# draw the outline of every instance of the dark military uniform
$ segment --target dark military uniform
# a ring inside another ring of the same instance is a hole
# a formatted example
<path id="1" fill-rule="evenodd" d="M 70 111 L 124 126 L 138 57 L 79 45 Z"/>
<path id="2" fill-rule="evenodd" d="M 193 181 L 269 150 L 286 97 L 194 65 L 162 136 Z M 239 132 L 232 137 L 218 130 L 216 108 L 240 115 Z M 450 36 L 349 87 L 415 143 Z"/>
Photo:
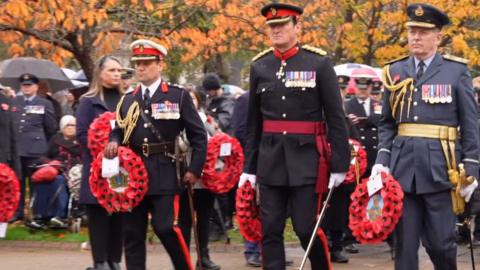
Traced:
<path id="1" fill-rule="evenodd" d="M 0 163 L 4 163 L 7 164 L 19 173 L 18 169 L 18 159 L 15 142 L 16 140 L 13 118 L 13 111 L 12 100 L 0 92 L 0 128 L 1 132 L 0 149 Z"/>
<path id="2" fill-rule="evenodd" d="M 147 124 L 140 115 L 127 144 L 134 152 L 141 156 L 149 177 L 148 193 L 141 203 L 125 216 L 125 248 L 126 262 L 128 270 L 137 269 L 146 269 L 146 240 L 148 213 L 152 213 L 152 224 L 154 231 L 161 241 L 171 258 L 176 269 L 191 269 L 190 256 L 180 230 L 176 225 L 178 214 L 179 193 L 181 188 L 177 179 L 175 163 L 169 155 L 174 153 L 174 139 L 182 130 L 186 130 L 187 137 L 193 150 L 192 159 L 187 170 L 200 177 L 206 154 L 207 135 L 203 124 L 196 110 L 189 94 L 181 88 L 162 82 L 149 101 L 151 105 L 147 107 L 142 97 L 142 91 L 139 86 L 132 92 L 126 94 L 120 109 L 120 114 L 123 119 L 126 115 L 128 110 L 135 102 L 139 104 L 145 115 L 162 136 L 163 140 L 159 141 Z M 124 132 L 118 127 L 112 131 L 111 140 L 122 144 Z"/>
<path id="3" fill-rule="evenodd" d="M 364 102 L 355 97 L 345 103 L 345 109 L 347 114 L 354 114 L 359 117 L 366 117 L 366 119 L 361 121 L 355 125 L 358 131 L 359 135 L 360 142 L 362 143 L 363 147 L 367 153 L 368 164 L 367 169 L 364 175 L 366 177 L 370 175 L 370 171 L 375 162 L 376 157 L 377 153 L 378 137 L 378 124 L 380 120 L 381 116 L 381 103 L 370 98 L 369 111 L 368 117 L 364 107 L 364 105 L 360 102 Z"/>
<path id="4" fill-rule="evenodd" d="M 51 102 L 39 96 L 30 97 L 28 101 L 25 96 L 17 96 L 14 102 L 14 120 L 16 128 L 16 143 L 17 151 L 21 164 L 21 175 L 20 179 L 21 185 L 21 197 L 16 216 L 22 219 L 23 215 L 26 178 L 31 176 L 33 172 L 32 165 L 36 163 L 37 159 L 47 153 L 48 143 L 49 139 L 56 133 L 58 125 L 53 106 Z"/>
<path id="5" fill-rule="evenodd" d="M 256 175 L 260 188 L 260 206 L 263 234 L 263 269 L 285 269 L 285 260 L 283 238 L 283 230 L 285 226 L 287 203 L 290 203 L 291 213 L 294 229 L 300 239 L 303 248 L 306 248 L 316 220 L 318 196 L 315 192 L 317 177 L 321 172 L 318 167 L 320 155 L 317 149 L 317 134 L 303 134 L 299 131 L 272 132 L 265 130 L 265 124 L 272 120 L 288 129 L 289 123 L 317 123 L 326 120 L 328 128 L 328 138 L 332 151 L 329 167 L 332 172 L 344 172 L 348 171 L 349 151 L 345 119 L 335 74 L 331 62 L 320 49 L 296 46 L 282 55 L 269 51 L 260 56 L 252 63 L 250 73 L 250 94 L 247 136 L 245 172 Z M 310 254 L 313 269 L 327 269 L 328 259 L 321 241 L 317 239 Z"/>

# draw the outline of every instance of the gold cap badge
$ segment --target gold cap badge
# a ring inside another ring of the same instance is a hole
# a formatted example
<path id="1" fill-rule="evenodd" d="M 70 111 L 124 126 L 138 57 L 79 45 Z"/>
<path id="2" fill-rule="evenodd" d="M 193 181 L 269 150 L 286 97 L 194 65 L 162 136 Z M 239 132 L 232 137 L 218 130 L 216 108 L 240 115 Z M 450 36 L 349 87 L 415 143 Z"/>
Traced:
<path id="1" fill-rule="evenodd" d="M 271 12 L 273 16 L 276 16 L 277 12 L 278 11 L 274 8 L 271 8 Z"/>
<path id="2" fill-rule="evenodd" d="M 144 45 L 143 44 L 139 46 L 140 53 L 141 51 L 143 54 L 144 50 Z"/>
<path id="3" fill-rule="evenodd" d="M 424 15 L 424 11 L 422 7 L 420 6 L 419 5 L 415 11 L 415 15 L 419 17 L 423 16 Z"/>

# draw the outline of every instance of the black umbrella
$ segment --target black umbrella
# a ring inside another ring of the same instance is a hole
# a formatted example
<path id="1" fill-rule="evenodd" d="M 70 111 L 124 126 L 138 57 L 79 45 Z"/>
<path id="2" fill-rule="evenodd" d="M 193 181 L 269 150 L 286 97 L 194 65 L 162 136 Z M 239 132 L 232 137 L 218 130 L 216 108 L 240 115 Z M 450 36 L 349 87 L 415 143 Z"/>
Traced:
<path id="1" fill-rule="evenodd" d="M 32 74 L 39 78 L 39 79 L 47 82 L 50 90 L 54 92 L 74 87 L 70 80 L 58 66 L 49 60 L 39 59 L 31 57 L 21 57 L 19 58 L 14 58 L 3 61 L 0 64 L 0 83 L 11 87 L 18 90 L 20 87 L 19 80 L 18 80 L 21 75 L 27 73 Z"/>

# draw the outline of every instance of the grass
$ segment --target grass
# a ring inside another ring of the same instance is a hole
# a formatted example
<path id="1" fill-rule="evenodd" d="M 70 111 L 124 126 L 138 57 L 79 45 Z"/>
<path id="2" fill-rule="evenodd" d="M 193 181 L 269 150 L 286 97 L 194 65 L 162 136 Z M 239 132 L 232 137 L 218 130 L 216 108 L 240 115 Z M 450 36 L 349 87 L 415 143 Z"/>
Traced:
<path id="1" fill-rule="evenodd" d="M 80 243 L 88 240 L 88 233 L 86 228 L 82 228 L 79 233 L 72 233 L 67 230 L 33 230 L 21 225 L 9 225 L 6 237 L 0 241 L 14 240 L 19 241 L 38 241 L 61 242 L 76 242 Z M 284 236 L 284 240 L 286 243 L 291 242 L 298 242 L 298 239 L 294 232 L 290 219 L 288 219 L 286 225 Z M 243 238 L 238 229 L 228 230 L 228 235 L 230 238 L 232 244 L 243 244 Z M 158 243 L 159 241 L 150 228 L 147 238 L 151 241 Z M 223 239 L 218 242 L 225 240 Z"/>
<path id="2" fill-rule="evenodd" d="M 15 226 L 9 226 L 7 232 L 5 239 L 0 239 L 0 241 L 12 240 L 23 241 L 38 241 L 61 242 L 83 242 L 88 240 L 88 234 L 85 228 L 82 228 L 81 232 L 77 233 L 72 233 L 67 230 L 33 230 L 21 225 Z"/>

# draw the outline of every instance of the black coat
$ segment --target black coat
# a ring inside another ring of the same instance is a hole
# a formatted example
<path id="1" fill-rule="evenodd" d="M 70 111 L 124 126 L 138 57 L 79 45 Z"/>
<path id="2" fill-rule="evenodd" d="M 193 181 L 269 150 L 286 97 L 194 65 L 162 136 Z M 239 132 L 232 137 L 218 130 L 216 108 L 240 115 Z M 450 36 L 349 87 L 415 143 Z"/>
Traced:
<path id="1" fill-rule="evenodd" d="M 367 173 L 375 163 L 376 158 L 377 154 L 378 136 L 378 125 L 381 118 L 381 103 L 370 98 L 370 110 L 369 115 L 367 119 L 355 125 L 358 131 L 360 137 L 359 138 L 364 148 L 367 153 L 368 165 Z M 359 102 L 357 98 L 353 98 L 345 103 L 345 109 L 347 114 L 354 114 L 359 117 L 367 117 L 364 107 Z"/>
<path id="2" fill-rule="evenodd" d="M 345 117 L 335 72 L 329 58 L 300 47 L 297 54 L 288 59 L 284 68 L 284 72 L 308 72 L 315 75 L 315 85 L 311 87 L 287 87 L 283 81 L 277 77 L 276 73 L 280 70 L 281 61 L 271 52 L 265 55 L 251 64 L 250 75 L 250 92 L 249 111 L 247 123 L 247 135 L 245 172 L 257 175 L 259 183 L 267 185 L 281 185 L 294 186 L 315 184 L 317 180 L 317 171 L 319 156 L 314 135 L 280 134 L 264 133 L 262 129 L 264 120 L 315 121 L 326 121 L 328 128 L 327 137 L 332 149 L 330 168 L 332 172 L 347 172 L 349 165 L 349 159 L 350 155 Z"/>
<path id="3" fill-rule="evenodd" d="M 242 95 L 236 100 L 234 109 L 231 122 L 233 131 L 233 135 L 238 139 L 243 148 L 245 146 L 246 138 L 247 122 L 248 108 L 249 98 L 250 92 L 247 92 Z"/>
<path id="4" fill-rule="evenodd" d="M 16 140 L 14 124 L 13 116 L 14 112 L 13 111 L 12 100 L 0 93 L 0 144 L 0 163 L 6 163 L 11 167 L 17 169 L 16 166 L 18 166 L 18 158 L 16 150 L 16 146 L 15 142 Z"/>
<path id="5" fill-rule="evenodd" d="M 206 156 L 207 136 L 204 124 L 202 122 L 189 94 L 183 89 L 172 85 L 168 85 L 168 91 L 164 93 L 161 89 L 162 83 L 152 97 L 150 101 L 152 106 L 168 104 L 172 104 L 174 108 L 178 108 L 178 119 L 153 119 L 151 109 L 146 112 L 148 119 L 160 133 L 164 142 L 173 142 L 175 138 L 182 130 L 186 131 L 187 138 L 192 148 L 192 158 L 187 170 L 200 177 L 201 175 Z M 163 154 L 156 154 L 145 157 L 139 149 L 146 139 L 150 143 L 158 143 L 156 137 L 149 128 L 144 126 L 145 122 L 140 115 L 134 129 L 129 139 L 128 145 L 141 157 L 148 173 L 149 179 L 148 195 L 168 194 L 172 194 L 180 191 L 176 175 L 175 164 L 170 157 Z M 144 111 L 141 88 L 137 87 L 135 91 L 126 94 L 121 109 L 121 117 L 125 117 L 127 111 L 134 102 L 138 102 Z M 110 136 L 110 140 L 122 144 L 124 134 L 122 128 L 116 127 L 112 132 Z"/>
<path id="6" fill-rule="evenodd" d="M 16 128 L 16 144 L 19 157 L 39 157 L 43 155 L 47 152 L 47 145 L 49 140 L 56 132 L 58 128 L 58 124 L 52 103 L 51 102 L 39 96 L 35 96 L 31 102 L 27 106 L 24 96 L 17 96 L 15 99 L 14 119 Z"/>
<path id="7" fill-rule="evenodd" d="M 231 123 L 231 119 L 233 114 L 235 101 L 231 98 L 226 96 L 217 97 L 212 99 L 209 103 L 207 109 L 207 113 L 212 116 L 218 123 L 222 131 L 226 133 L 231 134 L 232 128 Z"/>
<path id="8" fill-rule="evenodd" d="M 82 154 L 82 161 L 83 165 L 82 172 L 82 176 L 79 202 L 85 204 L 99 204 L 91 192 L 89 184 L 90 168 L 92 157 L 91 153 L 87 146 L 88 129 L 90 125 L 96 117 L 105 112 L 109 111 L 105 104 L 98 95 L 94 97 L 85 97 L 81 98 L 76 112 L 77 124 L 77 139 L 83 151 Z"/>

